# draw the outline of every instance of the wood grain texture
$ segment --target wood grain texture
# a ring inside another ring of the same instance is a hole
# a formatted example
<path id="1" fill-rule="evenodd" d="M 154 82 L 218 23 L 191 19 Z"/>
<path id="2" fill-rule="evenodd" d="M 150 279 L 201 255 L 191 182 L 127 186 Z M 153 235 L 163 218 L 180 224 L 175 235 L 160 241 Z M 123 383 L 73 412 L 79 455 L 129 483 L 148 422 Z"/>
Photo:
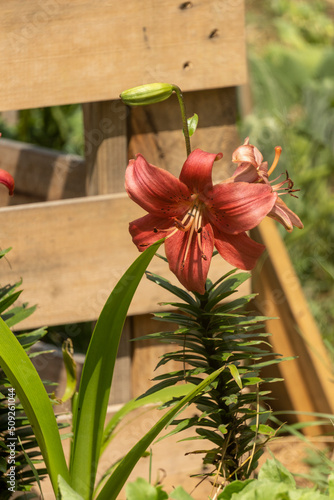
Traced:
<path id="1" fill-rule="evenodd" d="M 230 1 L 222 0 L 202 0 L 194 2 L 183 2 L 179 0 L 164 0 L 157 2 L 150 0 L 127 0 L 120 2 L 113 0 L 100 0 L 94 3 L 83 0 L 33 0 L 26 2 L 19 0 L 10 0 L 3 5 L 0 23 L 0 65 L 5 69 L 2 73 L 0 99 L 0 111 L 22 109 L 80 102 L 104 101 L 117 98 L 121 92 L 127 88 L 153 81 L 165 81 L 178 84 L 183 91 L 225 87 L 243 84 L 246 80 L 244 17 L 243 0 Z"/>
<path id="2" fill-rule="evenodd" d="M 79 197 L 85 195 L 85 166 L 83 158 L 77 155 L 67 154 L 52 150 L 17 141 L 1 138 L 0 143 L 0 168 L 9 172 L 15 178 L 15 195 L 12 197 L 8 197 L 8 191 L 1 185 L 0 200 L 1 205 L 9 205 L 30 202 L 45 201 Z"/>
<path id="3" fill-rule="evenodd" d="M 273 221 L 267 217 L 254 232 L 258 241 L 264 243 L 268 252 L 266 257 L 260 261 L 253 275 L 253 289 L 260 294 L 256 300 L 256 306 L 262 314 L 271 317 L 276 317 L 280 319 L 267 321 L 267 329 L 273 334 L 270 340 L 275 352 L 280 352 L 284 356 L 297 356 L 295 360 L 280 364 L 279 369 L 285 380 L 285 387 L 294 409 L 298 411 L 326 412 L 333 415 L 334 409 L 334 397 L 331 364 L 320 333 L 310 312 L 300 284 L 291 263 L 284 244 Z M 305 432 L 311 434 L 319 432 L 321 428 L 306 428 Z M 301 422 L 310 418 L 304 415 L 297 415 Z M 279 401 L 284 410 L 290 407 L 284 401 Z"/>
<path id="4" fill-rule="evenodd" d="M 38 305 L 37 311 L 28 319 L 20 324 L 20 328 L 88 321 L 96 319 L 113 287 L 125 271 L 139 254 L 132 242 L 128 230 L 128 222 L 145 213 L 124 194 L 115 194 L 10 207 L 0 208 L 1 248 L 13 247 L 6 260 L 1 260 L 1 284 L 13 283 L 23 277 L 23 288 L 22 301 Z M 162 293 L 160 288 L 144 278 L 130 307 L 130 314 L 142 314 L 159 309 L 158 303 L 171 298 L 168 293 Z M 213 260 L 210 272 L 210 278 L 215 280 L 232 267 L 217 256 Z M 176 278 L 168 271 L 166 262 L 156 257 L 150 267 L 152 271 L 163 275 L 176 284 Z M 250 284 L 246 284 L 239 292 L 248 293 Z"/>
<path id="5" fill-rule="evenodd" d="M 107 194 L 118 192 L 124 192 L 124 181 L 128 155 L 127 150 L 127 118 L 129 111 L 127 107 L 119 100 L 115 101 L 108 101 L 89 103 L 83 104 L 83 109 L 85 136 L 86 183 L 86 191 L 87 195 Z"/>

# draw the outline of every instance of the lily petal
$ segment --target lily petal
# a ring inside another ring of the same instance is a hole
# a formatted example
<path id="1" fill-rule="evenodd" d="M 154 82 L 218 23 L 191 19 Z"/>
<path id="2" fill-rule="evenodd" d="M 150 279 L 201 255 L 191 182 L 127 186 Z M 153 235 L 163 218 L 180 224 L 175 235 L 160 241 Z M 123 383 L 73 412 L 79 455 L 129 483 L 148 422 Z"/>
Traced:
<path id="1" fill-rule="evenodd" d="M 301 229 L 304 227 L 303 224 L 297 215 L 290 209 L 288 207 L 282 199 L 278 198 L 275 204 L 272 209 L 268 214 L 268 216 L 274 219 L 283 225 L 288 232 L 291 232 L 293 229 L 293 225 Z"/>
<path id="2" fill-rule="evenodd" d="M 13 177 L 6 171 L 2 169 L 0 169 L 0 183 L 4 184 L 7 187 L 9 191 L 9 195 L 13 195 L 15 185 Z"/>
<path id="3" fill-rule="evenodd" d="M 125 186 L 130 198 L 148 212 L 155 215 L 160 215 L 164 217 L 179 217 L 188 207 L 191 194 L 187 186 L 169 172 L 148 163 L 143 156 L 139 154 L 134 161 L 131 159 L 126 170 L 125 181 Z"/>
<path id="4" fill-rule="evenodd" d="M 242 182 L 240 181 L 251 183 L 257 181 L 259 177 L 257 169 L 250 163 L 241 163 L 236 169 L 231 179 L 235 182 Z"/>
<path id="5" fill-rule="evenodd" d="M 171 271 L 175 274 L 180 282 L 189 290 L 204 294 L 205 290 L 205 283 L 210 265 L 214 244 L 213 230 L 210 224 L 205 224 L 202 228 L 201 234 L 193 233 L 191 236 L 192 240 L 188 244 L 189 233 L 179 231 L 170 238 L 165 241 L 166 256 L 168 260 Z M 197 240 L 200 235 L 202 246 L 202 252 L 199 246 Z M 186 250 L 189 244 L 189 247 L 186 258 L 184 259 Z"/>
<path id="6" fill-rule="evenodd" d="M 237 234 L 251 229 L 258 225 L 261 221 L 272 209 L 277 198 L 277 193 L 273 192 L 270 186 L 263 184 L 253 184 L 245 182 L 239 182 L 235 183 L 223 183 L 213 186 L 212 192 L 212 196 L 208 197 L 207 206 L 207 215 L 211 224 L 218 227 L 220 230 L 230 234 Z"/>
<path id="7" fill-rule="evenodd" d="M 265 246 L 254 241 L 245 233 L 241 233 L 236 235 L 232 235 L 220 232 L 215 227 L 214 231 L 215 241 L 215 246 L 222 257 L 233 266 L 237 267 L 244 270 L 248 270 L 253 269 L 258 259 L 264 251 Z"/>
<path id="8" fill-rule="evenodd" d="M 183 166 L 179 177 L 180 181 L 187 185 L 190 190 L 194 193 L 199 193 L 212 188 L 212 170 L 214 161 L 223 157 L 222 153 L 215 154 L 206 152 L 196 148 L 187 158 Z"/>
<path id="9" fill-rule="evenodd" d="M 149 246 L 155 242 L 167 236 L 168 234 L 167 230 L 174 228 L 174 220 L 172 219 L 163 218 L 148 214 L 148 215 L 142 217 L 133 221 L 129 225 L 129 231 L 132 237 L 132 239 L 139 251 L 143 251 Z"/>
<path id="10" fill-rule="evenodd" d="M 263 157 L 261 153 L 257 148 L 250 144 L 246 144 L 239 147 L 233 152 L 232 157 L 232 161 L 238 163 L 244 162 L 252 164 L 256 169 L 262 163 Z"/>

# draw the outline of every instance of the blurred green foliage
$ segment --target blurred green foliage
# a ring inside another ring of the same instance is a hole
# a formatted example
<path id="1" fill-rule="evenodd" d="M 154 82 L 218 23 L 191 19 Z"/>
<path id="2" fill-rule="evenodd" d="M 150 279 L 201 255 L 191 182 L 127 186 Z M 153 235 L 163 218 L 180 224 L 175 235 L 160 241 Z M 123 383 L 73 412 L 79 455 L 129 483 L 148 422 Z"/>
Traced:
<path id="1" fill-rule="evenodd" d="M 280 229 L 310 305 L 327 344 L 334 344 L 334 200 L 333 196 L 334 174 L 334 26 L 328 4 L 323 1 L 305 1 L 271 0 L 267 2 L 246 2 L 250 77 L 253 103 L 252 112 L 243 119 L 240 125 L 241 137 L 250 136 L 250 142 L 258 147 L 270 165 L 274 156 L 274 146 L 281 145 L 283 150 L 277 169 L 277 175 L 287 170 L 299 191 L 297 199 L 284 200 L 298 214 L 306 227 L 302 230 L 294 229 L 293 233 L 286 233 L 280 226 Z"/>
<path id="2" fill-rule="evenodd" d="M 18 118 L 15 125 L 10 125 L 3 119 L 0 120 L 0 127 L 3 137 L 17 140 L 73 154 L 83 154 L 84 146 L 83 121 L 82 109 L 79 104 L 22 110 L 18 111 Z"/>

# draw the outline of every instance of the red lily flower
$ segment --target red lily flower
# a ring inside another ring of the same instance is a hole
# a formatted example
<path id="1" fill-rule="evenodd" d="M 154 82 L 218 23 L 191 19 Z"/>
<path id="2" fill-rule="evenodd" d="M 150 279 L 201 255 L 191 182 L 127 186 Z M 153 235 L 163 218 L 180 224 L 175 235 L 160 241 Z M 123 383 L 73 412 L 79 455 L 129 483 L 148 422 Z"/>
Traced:
<path id="1" fill-rule="evenodd" d="M 0 169 L 0 183 L 5 185 L 7 187 L 9 191 L 9 195 L 13 195 L 14 189 L 14 180 L 12 176 L 6 171 L 2 169 Z"/>
<path id="2" fill-rule="evenodd" d="M 135 244 L 141 252 L 157 240 L 165 237 L 166 256 L 171 270 L 188 290 L 204 293 L 206 280 L 214 246 L 223 258 L 231 264 L 242 269 L 252 269 L 265 247 L 248 238 L 246 232 L 257 225 L 272 209 L 277 197 L 269 185 L 262 184 L 236 183 L 229 179 L 217 185 L 212 184 L 212 169 L 214 161 L 221 158 L 222 154 L 211 154 L 196 148 L 188 157 L 183 166 L 179 179 L 167 171 L 151 165 L 139 153 L 135 160 L 130 160 L 126 173 L 126 189 L 131 199 L 141 206 L 148 214 L 130 223 L 129 229 Z"/>
<path id="3" fill-rule="evenodd" d="M 268 172 L 268 163 L 263 161 L 263 157 L 260 151 L 254 146 L 249 143 L 249 138 L 246 138 L 243 145 L 236 149 L 232 156 L 232 161 L 239 164 L 233 176 L 235 182 L 263 183 L 271 186 L 272 190 L 280 196 L 284 194 L 289 194 L 295 196 L 293 193 L 299 190 L 293 189 L 294 184 L 286 171 L 286 179 L 274 185 L 271 184 L 277 180 L 269 181 L 269 177 L 276 167 L 282 150 L 281 146 L 275 147 L 275 156 L 274 161 Z M 301 229 L 304 227 L 300 219 L 285 203 L 279 196 L 276 201 L 272 209 L 267 215 L 276 220 L 284 226 L 287 231 L 291 232 L 295 226 Z"/>

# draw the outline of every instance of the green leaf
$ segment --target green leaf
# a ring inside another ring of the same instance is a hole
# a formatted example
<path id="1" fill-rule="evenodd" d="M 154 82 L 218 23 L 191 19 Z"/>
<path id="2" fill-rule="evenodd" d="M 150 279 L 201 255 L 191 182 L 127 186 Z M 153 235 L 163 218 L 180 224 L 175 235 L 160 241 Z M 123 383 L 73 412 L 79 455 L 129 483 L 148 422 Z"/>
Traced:
<path id="1" fill-rule="evenodd" d="M 4 298 L 0 301 L 0 314 L 1 314 L 16 301 L 22 292 L 22 290 L 15 292 L 8 296 Z"/>
<path id="2" fill-rule="evenodd" d="M 238 369 L 235 365 L 231 364 L 228 364 L 227 367 L 230 371 L 233 378 L 239 387 L 241 390 L 242 388 L 242 383 L 240 375 Z"/>
<path id="3" fill-rule="evenodd" d="M 57 499 L 58 500 L 83 500 L 82 496 L 81 496 L 71 488 L 71 486 L 64 480 L 62 476 L 59 475 L 58 479 L 59 493 Z"/>
<path id="4" fill-rule="evenodd" d="M 224 368 L 224 366 L 214 372 L 203 380 L 199 385 L 179 402 L 174 405 L 150 430 L 144 437 L 139 440 L 136 444 L 127 454 L 122 460 L 107 482 L 98 496 L 96 500 L 116 500 L 118 495 L 135 465 L 152 442 L 163 429 L 175 416 L 181 409 L 194 399 L 221 374 Z"/>
<path id="5" fill-rule="evenodd" d="M 218 500 L 231 500 L 234 493 L 236 494 L 243 490 L 247 485 L 253 481 L 255 481 L 253 479 L 249 479 L 245 481 L 234 480 L 231 484 L 230 484 L 225 487 L 222 493 L 218 495 Z M 242 498 L 242 496 L 239 497 Z"/>
<path id="6" fill-rule="evenodd" d="M 2 317 L 6 322 L 6 324 L 10 327 L 11 327 L 22 321 L 28 317 L 35 311 L 36 307 L 36 306 L 27 307 L 24 305 L 23 307 L 21 306 L 16 307 L 5 313 Z"/>
<path id="7" fill-rule="evenodd" d="M 329 497 L 330 499 L 334 499 L 334 472 L 332 472 L 329 477 L 328 479 L 329 491 Z"/>
<path id="8" fill-rule="evenodd" d="M 55 493 L 57 493 L 58 487 L 57 478 L 60 473 L 64 478 L 68 478 L 68 471 L 61 443 L 59 432 L 51 403 L 41 380 L 36 370 L 25 351 L 4 321 L 0 317 L 0 365 L 14 388 L 33 429 L 46 465 Z"/>
<path id="9" fill-rule="evenodd" d="M 122 330 L 131 301 L 139 283 L 147 267 L 163 240 L 159 240 L 143 252 L 128 269 L 119 281 L 110 295 L 97 321 L 88 349 L 82 373 L 79 391 L 73 414 L 73 439 L 70 465 L 71 483 L 72 488 L 82 495 L 85 500 L 90 499 L 93 491 L 101 444 L 113 372 Z"/>
<path id="10" fill-rule="evenodd" d="M 156 487 L 149 483 L 143 478 L 137 478 L 136 481 L 128 483 L 126 486 L 126 496 L 127 500 L 164 500 L 168 499 L 168 495 L 161 490 L 161 486 Z"/>
<path id="11" fill-rule="evenodd" d="M 131 400 L 122 406 L 122 408 L 112 416 L 105 428 L 103 438 L 103 443 L 101 447 L 101 455 L 112 439 L 114 430 L 120 421 L 129 413 L 135 409 L 150 404 L 155 404 L 159 405 L 168 402 L 174 398 L 178 398 L 187 394 L 194 388 L 194 384 L 183 384 L 177 386 L 167 387 L 146 396 Z"/>
<path id="12" fill-rule="evenodd" d="M 71 339 L 67 339 L 67 340 L 63 342 L 62 349 L 63 359 L 67 377 L 65 390 L 63 396 L 59 399 L 61 399 L 63 403 L 69 399 L 74 395 L 76 389 L 77 379 L 77 375 L 76 364 L 73 357 L 73 345 Z"/>
<path id="13" fill-rule="evenodd" d="M 40 479 L 39 474 L 34 465 L 34 464 L 30 458 L 30 457 L 26 452 L 24 448 L 24 446 L 19 436 L 18 437 L 18 442 L 20 443 L 22 451 L 25 457 L 27 463 L 30 467 L 34 477 L 38 485 L 41 498 L 41 500 L 44 500 L 43 492 L 42 492 Z"/>
<path id="14" fill-rule="evenodd" d="M 47 330 L 43 327 L 36 330 L 27 333 L 15 335 L 20 343 L 24 348 L 24 349 L 28 349 L 30 347 L 42 338 L 47 334 Z M 28 356 L 31 357 L 31 354 Z"/>
<path id="15" fill-rule="evenodd" d="M 219 302 L 224 298 L 229 295 L 235 292 L 236 288 L 237 288 L 245 281 L 250 278 L 250 274 L 245 272 L 243 273 L 239 273 L 233 276 L 229 277 L 220 283 L 211 290 L 210 289 L 209 299 L 205 307 L 206 310 L 209 311 Z M 227 276 L 235 271 L 234 270 L 227 274 Z"/>
<path id="16" fill-rule="evenodd" d="M 4 250 L 1 250 L 0 253 L 0 259 L 4 257 L 12 248 L 13 247 L 10 247 Z"/>
<path id="17" fill-rule="evenodd" d="M 260 470 L 259 475 L 259 480 L 263 481 L 264 480 L 268 480 L 272 482 L 284 483 L 293 488 L 295 488 L 296 484 L 294 479 L 292 475 L 279 461 L 275 459 L 270 459 L 272 460 L 267 460 Z"/>
<path id="18" fill-rule="evenodd" d="M 197 304 L 195 300 L 191 297 L 191 295 L 186 292 L 182 289 L 176 286 L 171 284 L 169 281 L 164 278 L 160 276 L 150 272 L 146 272 L 146 276 L 149 280 L 154 282 L 165 289 L 169 291 L 180 298 L 182 300 L 186 302 L 191 305 L 197 306 Z"/>
<path id="19" fill-rule="evenodd" d="M 170 498 L 174 500 L 193 500 L 193 497 L 188 494 L 181 486 L 179 486 L 173 490 L 169 497 Z"/>
<path id="20" fill-rule="evenodd" d="M 223 434 L 226 434 L 228 432 L 227 427 L 226 425 L 222 424 L 218 426 L 218 430 Z"/>
<path id="21" fill-rule="evenodd" d="M 271 427 L 267 425 L 263 424 L 261 424 L 257 427 L 256 425 L 251 425 L 250 428 L 252 430 L 255 432 L 257 432 L 260 434 L 272 436 L 274 436 L 276 431 Z"/>
<path id="22" fill-rule="evenodd" d="M 198 123 L 198 116 L 195 112 L 194 115 L 191 117 L 187 119 L 188 129 L 190 138 L 193 135 L 196 130 Z"/>

